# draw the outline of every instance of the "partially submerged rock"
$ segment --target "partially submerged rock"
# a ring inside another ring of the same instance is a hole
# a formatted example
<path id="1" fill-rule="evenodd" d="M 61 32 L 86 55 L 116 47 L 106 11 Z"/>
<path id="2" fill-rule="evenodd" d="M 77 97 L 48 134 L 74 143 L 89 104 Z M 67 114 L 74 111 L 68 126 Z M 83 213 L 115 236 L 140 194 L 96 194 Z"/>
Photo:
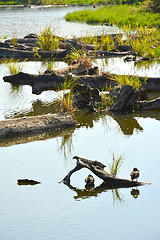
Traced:
<path id="1" fill-rule="evenodd" d="M 17 184 L 21 186 L 22 185 L 34 185 L 42 183 L 35 180 L 23 179 L 18 179 L 17 181 L 18 183 Z"/>

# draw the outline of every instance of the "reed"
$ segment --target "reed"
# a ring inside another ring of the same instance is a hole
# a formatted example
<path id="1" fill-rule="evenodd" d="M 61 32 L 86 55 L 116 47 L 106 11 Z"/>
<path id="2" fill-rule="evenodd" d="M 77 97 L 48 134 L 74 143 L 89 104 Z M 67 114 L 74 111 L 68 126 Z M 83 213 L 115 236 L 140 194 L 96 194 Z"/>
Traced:
<path id="1" fill-rule="evenodd" d="M 159 31 L 155 28 L 154 27 L 150 28 L 140 25 L 140 26 L 137 24 L 133 32 L 131 25 L 127 25 L 122 28 L 128 41 L 132 47 L 136 55 L 145 57 L 151 59 L 155 57 L 160 57 L 159 51 L 160 41 L 160 35 Z"/>
<path id="2" fill-rule="evenodd" d="M 112 153 L 112 156 L 113 158 L 111 163 L 108 163 L 108 166 L 110 170 L 110 174 L 112 174 L 114 178 L 115 177 L 116 177 L 119 172 L 119 171 L 121 167 L 124 162 L 125 157 L 124 154 L 118 155 L 118 153 L 116 157 L 114 153 Z"/>
<path id="3" fill-rule="evenodd" d="M 62 111 L 67 112 L 73 116 L 74 118 L 74 113 L 77 109 L 74 105 L 75 94 L 72 93 L 72 89 L 73 89 L 76 83 L 76 82 L 75 78 L 74 80 L 72 79 L 68 80 L 68 78 L 66 78 L 63 85 L 62 90 L 62 95 L 60 97 L 60 101 L 59 99 L 60 106 Z M 56 91 L 60 91 L 60 89 L 59 89 Z M 68 90 L 68 93 L 65 92 Z"/>
<path id="4" fill-rule="evenodd" d="M 8 58 L 10 59 L 4 58 L 6 59 L 2 59 L 1 62 L 1 63 L 5 64 L 8 68 L 11 75 L 17 74 L 21 72 L 23 68 L 23 63 L 28 60 L 26 59 L 22 61 L 24 62 L 20 62 L 19 58 L 18 60 L 16 60 L 13 58 Z"/>
<path id="5" fill-rule="evenodd" d="M 74 62 L 78 64 L 79 64 L 79 68 L 84 69 L 86 69 L 88 71 L 91 66 L 92 66 L 92 62 L 91 58 L 87 55 L 87 53 L 84 49 L 82 50 L 78 50 L 73 47 L 72 46 L 70 53 L 66 55 L 65 60 L 69 65 L 73 63 Z"/>
<path id="6" fill-rule="evenodd" d="M 120 83 L 122 86 L 129 85 L 138 90 L 142 85 L 142 82 L 140 81 L 138 76 L 130 76 L 129 74 L 127 75 L 115 75 L 114 80 Z"/>
<path id="7" fill-rule="evenodd" d="M 39 40 L 38 43 L 42 51 L 51 51 L 55 49 L 58 49 L 59 48 L 59 44 L 60 38 L 56 36 L 53 36 L 52 32 L 51 31 L 51 27 L 49 26 L 50 27 L 46 27 L 44 31 L 40 32 L 40 34 L 38 36 Z"/>

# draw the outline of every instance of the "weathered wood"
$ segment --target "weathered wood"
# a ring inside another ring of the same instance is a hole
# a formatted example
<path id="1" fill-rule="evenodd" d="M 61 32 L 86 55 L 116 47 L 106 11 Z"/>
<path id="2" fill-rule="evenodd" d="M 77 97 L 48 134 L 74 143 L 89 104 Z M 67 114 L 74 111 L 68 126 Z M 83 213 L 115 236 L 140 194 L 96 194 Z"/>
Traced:
<path id="1" fill-rule="evenodd" d="M 90 170 L 97 176 L 105 182 L 109 187 L 114 188 L 126 187 L 142 186 L 148 184 L 143 182 L 134 181 L 127 179 L 120 178 L 114 177 L 110 174 L 105 171 L 104 169 L 105 165 L 97 161 L 94 161 L 83 158 L 77 156 L 73 157 L 73 158 L 77 160 L 77 164 L 75 168 L 70 171 L 64 178 L 61 182 L 62 182 L 65 184 L 70 186 L 70 179 L 72 174 L 77 171 L 83 168 L 86 168 Z"/>
<path id="2" fill-rule="evenodd" d="M 137 104 L 139 104 L 141 109 L 144 110 L 160 110 L 160 96 L 159 98 L 151 100 L 152 101 L 141 101 Z"/>
<path id="3" fill-rule="evenodd" d="M 8 58 L 12 57 L 20 59 L 24 59 L 26 58 L 31 59 L 35 59 L 35 52 L 31 51 L 23 50 L 18 50 L 14 48 L 15 49 L 9 48 L 5 48 L 1 47 L 0 50 L 0 58 Z M 67 53 L 67 50 L 63 49 L 57 49 L 59 50 L 45 51 L 38 51 L 38 55 L 42 58 L 40 59 L 49 58 L 54 58 L 61 59 L 65 57 Z"/>
<path id="4" fill-rule="evenodd" d="M 30 85 L 32 88 L 32 93 L 36 94 L 40 94 L 42 91 L 47 90 L 57 90 L 57 89 L 62 87 L 64 82 L 65 78 L 63 75 L 55 74 L 57 73 L 43 74 L 37 75 L 20 72 L 20 73 L 14 75 L 8 76 L 3 77 L 4 81 L 4 82 L 8 82 L 12 84 L 13 85 Z"/>
<path id="5" fill-rule="evenodd" d="M 6 120 L 0 121 L 0 139 L 13 137 L 16 136 L 20 136 L 28 134 L 32 135 L 36 135 L 38 133 L 48 132 L 53 130 L 57 131 L 58 130 L 76 126 L 76 122 L 71 115 L 70 115 L 66 113 L 60 113 L 58 114 L 49 114 L 37 116 L 19 118 Z"/>
<path id="6" fill-rule="evenodd" d="M 44 91 L 49 90 L 53 90 L 62 89 L 64 81 L 66 77 L 65 75 L 60 74 L 52 72 L 52 73 L 47 74 L 43 74 L 37 75 L 20 72 L 21 73 L 9 76 L 4 76 L 3 78 L 4 82 L 8 82 L 14 85 L 30 85 L 32 88 L 32 93 L 37 94 L 39 94 Z M 97 88 L 101 90 L 102 88 L 106 87 L 106 85 L 114 87 L 114 86 L 119 84 L 115 81 L 110 79 L 103 75 L 99 76 L 97 75 L 89 76 L 91 75 L 77 76 L 73 75 L 71 79 L 76 79 L 77 83 L 80 83 L 86 85 L 87 83 L 90 87 L 95 88 Z"/>

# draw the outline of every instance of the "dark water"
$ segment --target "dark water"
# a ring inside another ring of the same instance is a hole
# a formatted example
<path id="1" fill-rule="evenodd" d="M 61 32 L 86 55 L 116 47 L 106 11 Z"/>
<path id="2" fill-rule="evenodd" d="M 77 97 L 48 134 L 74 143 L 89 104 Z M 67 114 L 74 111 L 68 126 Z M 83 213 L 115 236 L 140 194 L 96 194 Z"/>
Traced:
<path id="1" fill-rule="evenodd" d="M 0 217 L 0 240 L 21 240 L 36 239 L 41 240 L 58 239 L 98 239 L 123 240 L 127 239 L 136 240 L 160 240 L 160 234 L 159 226 L 160 220 L 160 190 L 159 170 L 160 166 L 159 158 L 160 154 L 159 144 L 160 140 L 160 111 L 146 111 L 136 114 L 124 115 L 100 114 L 85 112 L 76 113 L 77 120 L 81 123 L 81 127 L 60 132 L 12 139 L 8 141 L 0 140 Z M 76 155 L 93 160 L 98 160 L 106 165 L 112 161 L 112 152 L 116 155 L 124 154 L 125 159 L 118 176 L 128 178 L 133 167 L 137 167 L 140 171 L 140 181 L 148 182 L 153 184 L 135 189 L 106 189 L 101 186 L 102 181 L 95 176 L 95 190 L 85 190 L 85 177 L 89 174 L 88 170 L 83 169 L 73 174 L 71 179 L 72 189 L 59 182 L 76 164 L 72 157 Z M 21 116 L 42 114 L 57 111 L 55 103 L 58 94 L 53 91 L 47 91 L 38 96 L 33 95 L 29 86 L 12 87 L 9 83 L 3 83 L 3 76 L 8 74 L 6 67 L 0 64 L 0 120 Z M 39 62 L 27 62 L 24 67 L 25 72 L 38 73 L 44 66 Z M 148 66 L 144 72 L 144 66 L 136 71 L 144 75 L 153 73 L 154 76 L 159 76 L 159 68 L 155 62 L 152 71 Z M 16 180 L 25 178 L 37 180 L 42 184 L 31 186 L 19 186 Z M 121 69 L 122 59 L 112 59 L 108 69 Z M 160 93 L 149 94 L 151 98 Z M 18 15 L 22 10 L 16 10 Z M 123 71 L 126 71 L 123 64 Z M 129 64 L 126 69 L 128 72 Z M 56 68 L 59 68 L 58 62 Z"/>

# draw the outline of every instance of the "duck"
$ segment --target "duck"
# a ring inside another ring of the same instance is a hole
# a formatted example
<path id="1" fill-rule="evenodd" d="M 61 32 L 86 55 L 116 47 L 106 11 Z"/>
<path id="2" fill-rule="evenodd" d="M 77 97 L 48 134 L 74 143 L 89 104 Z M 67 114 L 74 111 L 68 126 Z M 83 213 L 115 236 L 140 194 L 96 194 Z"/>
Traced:
<path id="1" fill-rule="evenodd" d="M 94 185 L 94 181 L 95 181 L 93 176 L 89 174 L 85 179 L 86 185 Z"/>
<path id="2" fill-rule="evenodd" d="M 140 173 L 138 169 L 137 168 L 133 168 L 133 170 L 130 175 L 131 177 L 132 182 L 135 178 L 137 182 L 137 180 L 140 175 Z"/>

